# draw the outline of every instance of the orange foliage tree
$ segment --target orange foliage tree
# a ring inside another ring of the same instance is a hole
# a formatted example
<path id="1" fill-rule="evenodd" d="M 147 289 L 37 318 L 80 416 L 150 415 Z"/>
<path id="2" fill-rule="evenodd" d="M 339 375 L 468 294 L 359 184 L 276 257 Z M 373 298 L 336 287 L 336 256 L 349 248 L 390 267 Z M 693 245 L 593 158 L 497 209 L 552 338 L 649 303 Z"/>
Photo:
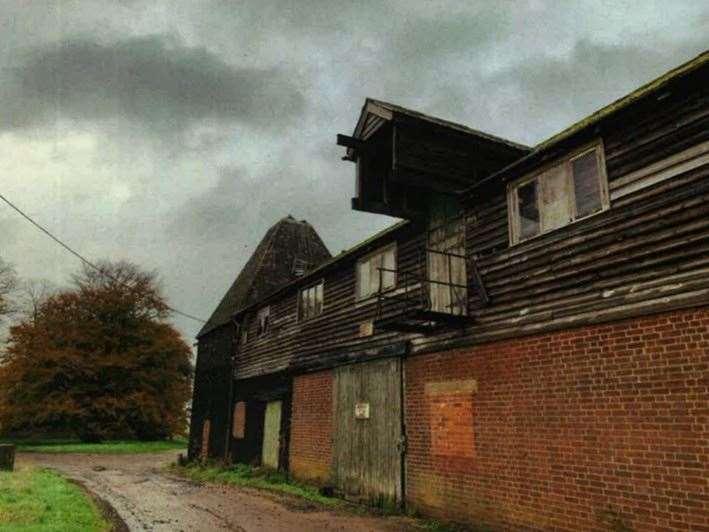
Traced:
<path id="1" fill-rule="evenodd" d="M 87 269 L 75 276 L 72 288 L 52 295 L 40 304 L 33 316 L 11 328 L 7 351 L 0 365 L 0 425 L 3 431 L 40 432 L 72 432 L 85 442 L 117 437 L 135 437 L 141 439 L 162 439 L 183 431 L 186 421 L 185 406 L 190 394 L 191 363 L 189 347 L 174 328 L 166 322 L 168 309 L 157 285 L 156 277 L 127 262 L 101 263 L 101 272 Z"/>

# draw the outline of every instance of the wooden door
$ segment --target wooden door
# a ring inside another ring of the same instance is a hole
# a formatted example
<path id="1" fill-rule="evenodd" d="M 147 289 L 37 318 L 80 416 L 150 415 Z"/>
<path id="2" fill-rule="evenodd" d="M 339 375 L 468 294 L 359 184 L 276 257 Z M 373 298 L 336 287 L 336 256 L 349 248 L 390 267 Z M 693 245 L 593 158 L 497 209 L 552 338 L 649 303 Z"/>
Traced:
<path id="1" fill-rule="evenodd" d="M 467 278 L 465 254 L 465 228 L 464 219 L 460 216 L 449 218 L 450 209 L 439 208 L 432 210 L 429 221 L 427 262 L 429 281 L 430 310 L 462 316 L 467 314 Z"/>
<path id="2" fill-rule="evenodd" d="M 202 443 L 200 451 L 200 455 L 203 460 L 206 460 L 209 456 L 209 442 L 211 426 L 210 418 L 204 420 L 202 428 Z"/>
<path id="3" fill-rule="evenodd" d="M 384 360 L 341 367 L 335 370 L 335 422 L 333 467 L 336 486 L 346 497 L 377 506 L 392 507 L 400 504 L 402 499 L 402 412 L 401 389 L 401 361 L 397 359 Z"/>
<path id="4" fill-rule="evenodd" d="M 279 468 L 280 440 L 280 434 L 282 405 L 282 401 L 272 401 L 267 403 L 264 416 L 264 425 L 262 451 L 262 465 L 275 469 Z"/>

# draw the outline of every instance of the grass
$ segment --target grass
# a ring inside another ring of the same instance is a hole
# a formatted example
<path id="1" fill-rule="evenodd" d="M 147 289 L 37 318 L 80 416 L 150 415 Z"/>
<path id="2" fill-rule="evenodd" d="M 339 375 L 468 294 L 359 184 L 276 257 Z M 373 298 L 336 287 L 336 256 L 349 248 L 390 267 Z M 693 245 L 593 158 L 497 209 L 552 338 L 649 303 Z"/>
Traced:
<path id="1" fill-rule="evenodd" d="M 0 532 L 102 532 L 110 530 L 110 526 L 101 516 L 99 511 L 77 486 L 70 483 L 51 471 L 29 467 L 20 467 L 14 472 L 0 472 Z"/>
<path id="2" fill-rule="evenodd" d="M 170 450 L 179 450 L 186 449 L 188 443 L 183 439 L 172 439 L 174 440 L 151 441 L 135 441 L 123 440 L 98 443 L 83 443 L 77 440 L 21 440 L 7 442 L 16 444 L 18 452 L 52 453 L 83 453 L 116 454 L 152 453 Z"/>
<path id="3" fill-rule="evenodd" d="M 236 464 L 230 467 L 220 467 L 209 465 L 190 464 L 185 466 L 174 464 L 167 467 L 169 471 L 199 482 L 212 482 L 267 490 L 296 496 L 330 507 L 336 507 L 342 504 L 341 500 L 322 495 L 316 487 L 305 485 L 288 479 L 281 473 L 262 468 L 256 468 L 243 464 Z"/>

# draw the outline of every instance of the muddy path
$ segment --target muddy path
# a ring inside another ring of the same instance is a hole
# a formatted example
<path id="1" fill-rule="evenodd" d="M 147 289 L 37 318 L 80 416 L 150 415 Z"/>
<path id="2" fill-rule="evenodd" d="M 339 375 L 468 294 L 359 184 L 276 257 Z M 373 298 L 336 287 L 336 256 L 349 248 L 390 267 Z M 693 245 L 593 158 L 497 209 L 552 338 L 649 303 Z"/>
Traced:
<path id="1" fill-rule="evenodd" d="M 328 510 L 302 499 L 245 488 L 200 484 L 165 473 L 161 467 L 177 459 L 175 450 L 163 453 L 131 455 L 61 454 L 20 453 L 17 461 L 51 468 L 82 485 L 113 508 L 131 531 L 179 532 L 197 531 L 279 532 L 380 531 L 390 532 L 417 529 L 412 520 L 398 517 L 375 517 Z"/>

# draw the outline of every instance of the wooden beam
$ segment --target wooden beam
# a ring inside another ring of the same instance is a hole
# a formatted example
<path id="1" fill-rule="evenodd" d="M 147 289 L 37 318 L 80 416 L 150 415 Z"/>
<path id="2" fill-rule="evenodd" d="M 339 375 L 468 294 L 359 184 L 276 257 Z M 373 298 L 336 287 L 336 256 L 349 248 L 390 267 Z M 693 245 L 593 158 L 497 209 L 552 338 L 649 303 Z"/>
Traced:
<path id="1" fill-rule="evenodd" d="M 359 211 L 386 215 L 410 220 L 422 216 L 423 213 L 416 211 L 396 208 L 392 207 L 385 203 L 373 201 L 365 201 L 361 198 L 356 197 L 351 199 L 351 209 Z"/>
<path id="2" fill-rule="evenodd" d="M 362 140 L 349 136 L 342 134 L 337 134 L 337 145 L 357 150 L 361 150 L 365 148 L 365 144 Z"/>

